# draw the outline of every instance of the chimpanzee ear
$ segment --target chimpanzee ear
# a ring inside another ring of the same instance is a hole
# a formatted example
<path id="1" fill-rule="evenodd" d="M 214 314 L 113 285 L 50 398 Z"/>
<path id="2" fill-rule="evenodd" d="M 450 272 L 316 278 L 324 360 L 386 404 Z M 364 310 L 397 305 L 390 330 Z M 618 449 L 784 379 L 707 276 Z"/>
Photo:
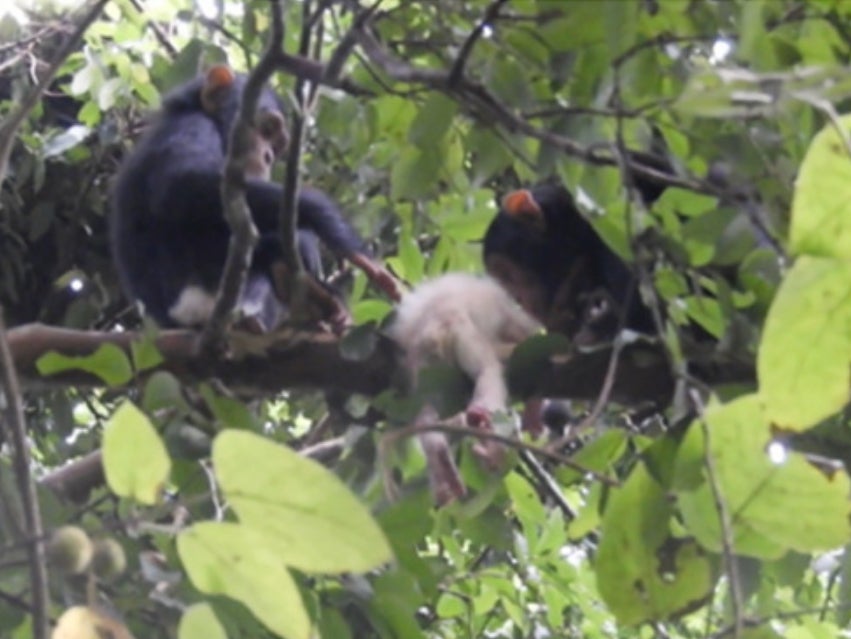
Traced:
<path id="1" fill-rule="evenodd" d="M 502 208 L 504 212 L 513 217 L 526 217 L 543 222 L 543 215 L 540 206 L 530 191 L 526 189 L 520 189 L 509 193 L 504 196 L 502 202 Z"/>
<path id="2" fill-rule="evenodd" d="M 211 115 L 217 113 L 220 109 L 222 98 L 232 86 L 236 78 L 234 73 L 227 65 L 219 64 L 212 67 L 207 71 L 201 91 L 201 102 L 203 110 Z"/>

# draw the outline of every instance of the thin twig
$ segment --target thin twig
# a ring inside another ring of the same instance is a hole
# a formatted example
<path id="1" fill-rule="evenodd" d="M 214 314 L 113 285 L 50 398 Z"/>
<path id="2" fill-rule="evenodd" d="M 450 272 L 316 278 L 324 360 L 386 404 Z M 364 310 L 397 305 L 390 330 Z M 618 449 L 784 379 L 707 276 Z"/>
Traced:
<path id="1" fill-rule="evenodd" d="M 305 92 L 309 87 L 310 80 L 298 76 L 294 92 L 295 96 L 290 131 L 283 193 L 279 210 L 279 232 L 282 244 L 282 260 L 286 267 L 288 276 L 293 284 L 290 290 L 292 299 L 288 300 L 291 315 L 296 321 L 302 317 L 307 291 L 304 269 L 297 243 L 298 215 L 299 175 L 305 122 L 312 102 Z M 307 0 L 303 6 L 303 21 L 300 35 L 299 56 L 306 60 L 310 50 L 310 24 L 308 19 L 311 2 Z M 279 6 L 276 1 L 273 5 L 273 22 L 279 22 L 283 28 L 283 22 Z"/>
<path id="2" fill-rule="evenodd" d="M 497 441 L 517 450 L 525 450 L 546 458 L 568 467 L 582 474 L 587 475 L 604 484 L 611 487 L 620 487 L 620 482 L 596 471 L 589 469 L 569 458 L 546 447 L 539 446 L 522 441 L 513 437 L 486 430 L 442 422 L 432 424 L 417 424 L 393 430 L 383 436 L 379 449 L 385 450 L 398 440 L 415 436 L 425 431 L 434 431 L 472 437 L 479 439 Z"/>
<path id="3" fill-rule="evenodd" d="M 572 520 L 576 518 L 576 513 L 564 497 L 561 486 L 536 458 L 532 452 L 526 449 L 520 449 L 519 454 L 520 458 L 545 490 L 552 498 L 562 511 L 568 520 Z"/>
<path id="4" fill-rule="evenodd" d="M 13 464 L 27 530 L 27 541 L 32 597 L 32 630 L 34 639 L 47 639 L 49 635 L 48 613 L 49 607 L 49 597 L 47 587 L 46 557 L 43 532 L 35 484 L 30 473 L 30 459 L 22 401 L 16 372 L 10 348 L 7 339 L 5 325 L 0 308 L 0 382 L 6 406 L 2 429 L 6 439 L 12 446 L 14 451 Z"/>
<path id="5" fill-rule="evenodd" d="M 176 58 L 179 52 L 162 29 L 158 23 L 153 20 L 146 20 L 146 26 L 152 30 L 156 39 L 165 50 L 169 57 L 173 59 Z M 130 0 L 131 5 L 136 9 L 140 16 L 144 17 L 145 11 L 139 0 Z"/>
<path id="6" fill-rule="evenodd" d="M 374 36 L 368 22 L 356 30 L 358 42 L 369 60 L 395 81 L 423 86 L 442 92 L 463 103 L 481 121 L 492 125 L 499 124 L 511 133 L 518 133 L 534 138 L 567 154 L 595 165 L 609 166 L 617 165 L 618 161 L 609 150 L 603 150 L 593 145 L 585 146 L 568 137 L 544 128 L 535 126 L 505 106 L 482 85 L 461 76 L 454 85 L 449 85 L 449 73 L 442 70 L 415 67 L 389 53 Z M 662 185 L 678 187 L 701 193 L 715 193 L 717 189 L 705 180 L 688 179 L 647 166 L 630 160 L 630 167 L 637 176 L 645 177 Z"/>
<path id="7" fill-rule="evenodd" d="M 257 65 L 248 75 L 242 94 L 237 114 L 231 129 L 221 188 L 221 193 L 225 217 L 231 229 L 227 258 L 220 282 L 214 309 L 203 331 L 201 343 L 203 348 L 211 348 L 221 344 L 232 313 L 245 286 L 253 250 L 259 238 L 245 195 L 245 157 L 251 150 L 255 112 L 264 87 L 276 68 L 276 61 L 283 39 L 283 22 L 278 0 L 270 0 L 273 15 L 272 28 L 266 48 Z"/>
<path id="8" fill-rule="evenodd" d="M 487 8 L 482 19 L 476 26 L 465 41 L 460 50 L 449 72 L 447 80 L 450 87 L 456 85 L 463 76 L 465 67 L 468 60 L 476 43 L 482 36 L 486 28 L 491 28 L 491 25 L 497 20 L 500 10 L 507 0 L 494 0 Z"/>
<path id="9" fill-rule="evenodd" d="M 321 27 L 321 14 L 327 7 L 328 3 L 322 3 L 316 12 L 312 12 L 312 3 L 308 0 L 303 5 L 303 16 L 298 55 L 294 57 L 284 55 L 276 61 L 282 68 L 294 60 L 311 63 L 319 73 L 318 77 L 298 75 L 295 90 L 295 105 L 290 133 L 290 138 L 279 221 L 283 244 L 282 259 L 294 284 L 292 288 L 291 313 L 297 320 L 307 291 L 304 271 L 297 245 L 299 180 L 301 158 L 305 132 L 305 123 L 310 120 L 317 104 L 319 86 L 323 83 L 333 85 L 337 84 L 344 65 L 357 41 L 354 34 L 359 25 L 372 15 L 372 9 L 367 9 L 358 16 L 352 29 L 343 37 L 327 63 L 323 65 L 309 58 L 311 53 L 312 29 Z"/>
<path id="10" fill-rule="evenodd" d="M 616 378 L 620 354 L 624 346 L 624 341 L 617 337 L 613 343 L 604 380 L 594 405 L 588 415 L 574 429 L 550 443 L 546 448 L 551 451 L 557 451 L 566 445 L 579 433 L 583 432 L 598 420 L 610 398 Z M 625 309 L 621 309 L 621 317 L 619 321 L 618 335 L 622 332 L 625 321 Z"/>
<path id="11" fill-rule="evenodd" d="M 734 539 L 730 514 L 719 484 L 715 466 L 715 461 L 711 451 L 710 430 L 705 417 L 705 407 L 702 399 L 697 391 L 692 390 L 689 395 L 698 413 L 698 418 L 704 438 L 704 461 L 707 472 L 707 478 L 712 494 L 715 508 L 719 516 L 721 531 L 722 552 L 726 570 L 730 585 L 733 637 L 739 638 L 744 627 L 743 610 L 743 598 L 734 548 Z"/>

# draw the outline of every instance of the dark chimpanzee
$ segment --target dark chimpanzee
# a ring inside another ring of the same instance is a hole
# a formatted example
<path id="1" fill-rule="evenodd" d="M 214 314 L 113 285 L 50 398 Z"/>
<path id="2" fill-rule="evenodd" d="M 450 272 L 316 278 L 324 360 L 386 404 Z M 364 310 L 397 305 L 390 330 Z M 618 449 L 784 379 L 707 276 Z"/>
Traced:
<path id="1" fill-rule="evenodd" d="M 549 330 L 566 334 L 578 342 L 589 343 L 613 338 L 622 313 L 625 327 L 641 332 L 653 332 L 653 321 L 649 310 L 642 304 L 633 273 L 624 260 L 609 248 L 579 211 L 570 193 L 561 185 L 546 183 L 528 189 L 517 190 L 504 196 L 500 210 L 486 232 L 483 245 L 484 261 L 488 273 L 499 281 L 523 307 Z M 662 194 L 662 188 L 656 184 L 637 182 L 637 188 L 648 205 Z"/>
<path id="2" fill-rule="evenodd" d="M 123 163 L 114 188 L 111 223 L 111 245 L 123 286 L 129 297 L 139 301 L 161 326 L 198 326 L 209 317 L 227 253 L 230 230 L 223 214 L 220 187 L 229 136 L 245 81 L 225 66 L 215 66 L 205 75 L 184 85 L 165 98 L 159 116 Z M 278 224 L 282 186 L 269 181 L 272 162 L 287 146 L 286 128 L 278 98 L 266 89 L 260 99 L 253 132 L 254 144 L 245 167 L 247 202 L 260 235 L 239 309 L 268 330 L 280 323 L 284 309 L 279 257 L 281 249 Z M 301 188 L 297 202 L 299 218 L 298 245 L 306 269 L 316 280 L 314 289 L 321 289 L 318 238 L 334 252 L 364 270 L 368 277 L 395 299 L 399 296 L 394 277 L 368 256 L 362 240 L 344 218 L 337 204 L 319 189 Z"/>
<path id="3" fill-rule="evenodd" d="M 549 331 L 565 334 L 577 345 L 595 344 L 613 339 L 623 318 L 623 327 L 650 334 L 654 328 L 652 315 L 642 302 L 636 286 L 636 279 L 629 265 L 605 243 L 579 211 L 570 193 L 560 184 L 542 183 L 532 188 L 513 191 L 504 196 L 499 212 L 487 229 L 483 244 L 483 256 L 487 272 L 498 281 L 520 305 Z M 522 428 L 536 434 L 550 421 L 563 421 L 561 402 L 527 399 Z M 653 203 L 665 188 L 654 182 L 636 179 L 636 187 L 646 204 Z M 667 171 L 671 170 L 669 163 L 653 158 L 648 165 Z"/>

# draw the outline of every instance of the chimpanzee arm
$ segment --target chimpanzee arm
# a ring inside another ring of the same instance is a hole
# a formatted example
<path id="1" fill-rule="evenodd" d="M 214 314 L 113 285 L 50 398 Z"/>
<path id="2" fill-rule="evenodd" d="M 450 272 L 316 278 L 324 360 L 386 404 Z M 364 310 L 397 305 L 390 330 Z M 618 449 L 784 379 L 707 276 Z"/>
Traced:
<path id="1" fill-rule="evenodd" d="M 398 300 L 400 296 L 397 282 L 387 270 L 368 255 L 363 241 L 354 229 L 345 219 L 336 203 L 328 196 L 316 189 L 305 188 L 300 190 L 298 202 L 299 228 L 312 231 L 331 250 L 364 271 L 367 276 L 393 299 Z M 217 225 L 225 225 L 220 194 L 220 175 L 213 171 L 197 170 L 184 172 L 168 180 L 169 187 L 159 193 L 165 205 L 152 209 L 164 212 L 163 221 L 167 224 L 175 222 L 190 228 L 207 228 Z M 251 179 L 246 182 L 246 198 L 255 224 L 261 235 L 277 234 L 279 226 L 279 211 L 284 189 L 277 183 Z"/>
<path id="2" fill-rule="evenodd" d="M 363 271 L 374 283 L 394 300 L 399 300 L 401 295 L 397 281 L 384 267 L 369 256 L 363 241 L 351 225 L 346 220 L 336 202 L 320 190 L 308 187 L 300 189 L 298 199 L 299 227 L 312 231 L 336 254 L 347 259 Z M 278 217 L 282 191 L 280 185 L 251 179 L 247 184 L 247 198 L 255 223 L 262 232 L 278 228 Z"/>
<path id="3" fill-rule="evenodd" d="M 318 190 L 305 187 L 299 191 L 298 201 L 299 227 L 313 231 L 331 251 L 342 257 L 348 257 L 354 254 L 366 252 L 365 245 L 357 233 L 345 219 L 337 204 L 329 197 Z M 261 233 L 266 233 L 276 230 L 279 226 L 279 214 L 283 190 L 279 184 L 258 180 L 248 180 L 246 194 L 254 221 Z"/>

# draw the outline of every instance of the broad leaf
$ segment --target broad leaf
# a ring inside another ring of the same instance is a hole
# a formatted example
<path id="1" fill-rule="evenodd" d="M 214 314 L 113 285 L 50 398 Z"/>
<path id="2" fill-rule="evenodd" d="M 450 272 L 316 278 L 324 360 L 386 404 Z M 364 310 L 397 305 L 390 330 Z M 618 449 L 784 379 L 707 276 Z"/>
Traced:
<path id="1" fill-rule="evenodd" d="M 45 376 L 71 370 L 81 370 L 95 375 L 111 386 L 118 386 L 128 383 L 132 378 L 132 370 L 129 359 L 123 350 L 114 344 L 103 343 L 89 356 L 66 356 L 54 351 L 48 353 L 39 358 L 36 364 L 39 373 Z"/>
<path id="2" fill-rule="evenodd" d="M 670 502 L 662 488 L 640 463 L 632 472 L 623 486 L 612 490 L 602 521 L 602 536 L 596 561 L 597 586 L 603 599 L 621 623 L 632 624 L 669 618 L 686 612 L 708 596 L 714 584 L 713 570 L 709 559 L 693 540 L 670 535 L 668 524 L 672 511 Z"/>
<path id="3" fill-rule="evenodd" d="M 311 632 L 311 625 L 296 584 L 276 553 L 266 546 L 263 539 L 241 524 L 231 523 L 205 522 L 195 525 L 180 534 L 177 541 L 178 553 L 194 586 L 204 593 L 225 595 L 243 603 L 262 622 L 272 631 L 287 639 L 309 639 Z"/>
<path id="4" fill-rule="evenodd" d="M 178 639 L 227 639 L 227 635 L 216 616 L 211 606 L 206 603 L 198 603 L 187 608 L 182 615 L 178 628 Z"/>
<path id="5" fill-rule="evenodd" d="M 839 411 L 848 401 L 851 373 L 848 366 L 851 361 L 851 263 L 830 258 L 803 257 L 799 259 L 781 284 L 767 317 L 757 363 L 760 392 L 770 421 L 784 428 L 802 430 Z"/>
<path id="6" fill-rule="evenodd" d="M 163 442 L 158 433 L 145 415 L 133 403 L 126 401 L 115 412 L 104 430 L 102 450 L 104 470 L 107 482 L 111 490 L 120 496 L 134 499 L 142 504 L 153 504 L 158 502 L 163 488 L 170 474 L 171 462 Z"/>
<path id="7" fill-rule="evenodd" d="M 851 116 L 844 116 L 839 120 L 844 136 L 832 124 L 828 124 L 813 140 L 800 168 L 795 186 L 790 233 L 790 246 L 794 253 L 845 258 L 851 258 L 851 154 L 847 141 L 851 131 Z"/>
<path id="8" fill-rule="evenodd" d="M 759 395 L 749 395 L 724 405 L 709 408 L 705 415 L 710 441 L 709 453 L 712 457 L 716 485 L 729 515 L 734 553 L 767 559 L 778 558 L 789 550 L 809 552 L 839 547 L 851 540 L 851 504 L 848 499 L 851 483 L 845 471 L 825 472 L 808 462 L 803 455 L 787 451 L 785 461 L 775 462 L 769 458 L 767 449 L 773 438 Z M 677 463 L 675 485 L 686 526 L 704 547 L 717 553 L 722 549 L 722 531 L 715 501 L 705 467 L 705 444 L 702 426 L 696 422 L 691 427 L 681 447 Z"/>
<path id="9" fill-rule="evenodd" d="M 363 572 L 379 566 L 392 558 L 392 553 L 384 534 L 366 509 L 339 479 L 319 464 L 252 433 L 231 430 L 219 434 L 213 444 L 213 459 L 218 479 L 226 496 L 243 524 L 264 535 L 269 548 L 282 563 L 309 572 L 328 573 Z"/>

